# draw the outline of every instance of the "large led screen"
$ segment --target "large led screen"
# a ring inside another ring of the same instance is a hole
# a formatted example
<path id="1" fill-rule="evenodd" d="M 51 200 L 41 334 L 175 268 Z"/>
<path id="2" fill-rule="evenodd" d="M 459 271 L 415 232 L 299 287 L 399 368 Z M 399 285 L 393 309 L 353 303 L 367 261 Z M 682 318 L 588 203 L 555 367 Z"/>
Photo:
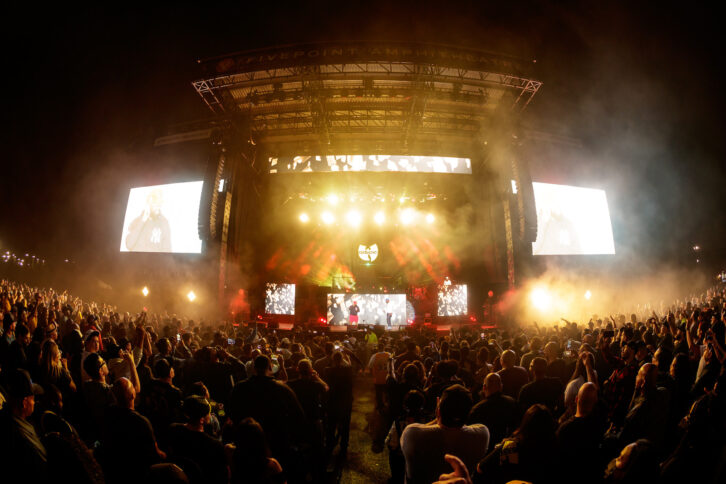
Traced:
<path id="1" fill-rule="evenodd" d="M 327 294 L 327 319 L 329 325 L 362 324 L 374 324 L 388 326 L 406 325 L 406 294 L 347 294 Z M 355 317 L 351 319 L 351 316 L 357 316 L 357 322 Z M 354 305 L 358 309 L 353 309 Z"/>
<path id="2" fill-rule="evenodd" d="M 265 313 L 270 314 L 295 315 L 295 284 L 290 284 L 266 283 L 265 308 Z"/>
<path id="3" fill-rule="evenodd" d="M 541 183 L 533 183 L 538 228 L 536 240 L 533 244 L 533 255 L 539 255 L 614 254 L 615 250 L 610 216 L 605 191 L 596 189 Z"/>
<path id="4" fill-rule="evenodd" d="M 123 225 L 120 252 L 201 253 L 202 244 L 198 232 L 198 215 L 203 181 L 131 188 Z"/>
<path id="5" fill-rule="evenodd" d="M 429 156 L 358 155 L 330 155 L 328 156 L 305 156 L 273 157 L 269 158 L 269 167 L 270 173 L 313 172 L 342 172 L 346 171 L 391 172 L 449 173 L 464 174 L 471 174 L 471 160 L 467 158 Z"/>
<path id="6" fill-rule="evenodd" d="M 438 301 L 437 316 L 455 316 L 464 315 L 468 313 L 467 296 L 467 285 L 441 285 L 438 289 Z"/>

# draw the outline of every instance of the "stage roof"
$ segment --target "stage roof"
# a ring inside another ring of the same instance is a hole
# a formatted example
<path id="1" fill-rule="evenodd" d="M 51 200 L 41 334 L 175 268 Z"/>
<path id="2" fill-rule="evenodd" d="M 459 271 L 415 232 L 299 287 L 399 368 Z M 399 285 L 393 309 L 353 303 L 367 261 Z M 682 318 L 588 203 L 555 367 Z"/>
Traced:
<path id="1" fill-rule="evenodd" d="M 249 121 L 254 142 L 263 143 L 270 152 L 294 151 L 302 155 L 301 146 L 312 144 L 312 151 L 334 146 L 351 150 L 371 148 L 392 152 L 416 151 L 420 154 L 434 154 L 443 147 L 450 152 L 463 143 L 484 140 L 488 130 L 502 118 L 517 115 L 527 107 L 542 84 L 526 75 L 532 65 L 519 60 L 475 50 L 427 44 L 350 42 L 346 43 L 297 45 L 246 52 L 200 61 L 204 77 L 193 82 L 193 86 L 212 112 L 219 117 Z"/>

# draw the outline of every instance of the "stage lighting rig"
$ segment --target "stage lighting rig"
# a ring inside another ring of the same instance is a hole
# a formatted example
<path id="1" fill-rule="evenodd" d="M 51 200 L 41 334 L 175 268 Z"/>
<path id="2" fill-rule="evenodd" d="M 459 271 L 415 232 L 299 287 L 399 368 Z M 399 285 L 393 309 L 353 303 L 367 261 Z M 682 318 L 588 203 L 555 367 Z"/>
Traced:
<path id="1" fill-rule="evenodd" d="M 433 214 L 430 213 L 426 215 L 426 222 L 430 224 L 432 224 L 435 220 L 435 218 Z"/>
<path id="2" fill-rule="evenodd" d="M 362 218 L 359 212 L 355 210 L 352 210 L 347 213 L 346 218 L 347 221 L 350 226 L 354 227 L 358 227 L 361 223 Z"/>
<path id="3" fill-rule="evenodd" d="M 308 223 L 310 219 L 307 213 L 302 212 L 299 216 L 299 218 L 300 222 L 304 223 Z"/>
<path id="4" fill-rule="evenodd" d="M 197 297 L 193 290 L 191 290 L 187 293 L 187 297 L 190 302 L 193 302 L 196 298 Z"/>
<path id="5" fill-rule="evenodd" d="M 407 208 L 402 211 L 400 215 L 400 220 L 403 225 L 409 225 L 414 221 L 415 217 L 415 212 L 413 209 Z"/>
<path id="6" fill-rule="evenodd" d="M 382 226 L 385 221 L 385 216 L 384 212 L 380 211 L 375 214 L 374 219 L 375 223 Z"/>
<path id="7" fill-rule="evenodd" d="M 321 214 L 321 218 L 324 224 L 329 225 L 330 225 L 335 222 L 335 218 L 333 214 L 328 211 L 326 211 Z"/>
<path id="8" fill-rule="evenodd" d="M 147 286 L 144 286 L 141 292 L 142 292 L 143 296 L 146 297 L 148 296 L 150 291 L 149 290 Z"/>

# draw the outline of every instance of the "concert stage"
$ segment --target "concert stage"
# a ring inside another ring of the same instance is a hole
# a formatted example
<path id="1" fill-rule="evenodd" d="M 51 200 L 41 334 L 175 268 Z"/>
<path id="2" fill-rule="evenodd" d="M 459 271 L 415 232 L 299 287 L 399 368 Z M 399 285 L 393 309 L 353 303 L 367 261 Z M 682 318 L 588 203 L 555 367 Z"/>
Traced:
<path id="1" fill-rule="evenodd" d="M 517 59 L 447 46 L 405 43 L 350 43 L 291 45 L 200 60 L 201 77 L 192 84 L 215 118 L 163 139 L 163 143 L 184 143 L 193 137 L 208 136 L 210 151 L 199 218 L 201 236 L 207 250 L 215 254 L 219 277 L 216 283 L 220 306 L 233 319 L 244 321 L 257 318 L 288 324 L 348 325 L 353 322 L 399 328 L 415 324 L 490 323 L 495 317 L 497 300 L 516 285 L 519 260 L 527 255 L 536 234 L 536 217 L 527 163 L 519 157 L 516 125 L 542 83 L 531 78 L 531 64 Z"/>

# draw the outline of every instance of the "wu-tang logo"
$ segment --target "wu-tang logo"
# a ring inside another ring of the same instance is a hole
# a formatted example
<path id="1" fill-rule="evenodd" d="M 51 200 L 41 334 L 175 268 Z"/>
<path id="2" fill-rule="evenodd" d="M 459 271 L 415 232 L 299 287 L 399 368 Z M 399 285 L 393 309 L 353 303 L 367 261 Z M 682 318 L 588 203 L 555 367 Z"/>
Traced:
<path id="1" fill-rule="evenodd" d="M 373 244 L 372 246 L 359 245 L 358 254 L 361 260 L 368 262 L 372 262 L 376 260 L 379 254 L 379 250 L 377 244 Z"/>

